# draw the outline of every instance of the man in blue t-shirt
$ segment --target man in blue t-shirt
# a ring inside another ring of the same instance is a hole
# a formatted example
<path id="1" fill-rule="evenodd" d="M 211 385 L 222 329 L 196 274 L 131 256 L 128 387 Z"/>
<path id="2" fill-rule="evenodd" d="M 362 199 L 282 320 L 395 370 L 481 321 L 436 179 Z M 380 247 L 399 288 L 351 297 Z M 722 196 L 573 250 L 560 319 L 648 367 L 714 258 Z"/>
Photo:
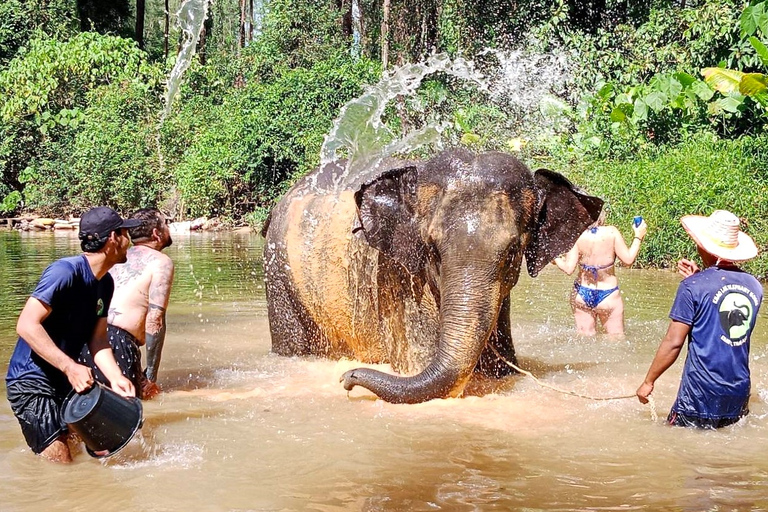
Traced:
<path id="1" fill-rule="evenodd" d="M 123 396 L 135 396 L 134 386 L 122 373 L 115 360 L 106 337 L 107 315 L 115 284 L 107 271 L 115 264 L 125 262 L 130 241 L 126 229 L 139 225 L 139 220 L 124 220 L 112 209 L 98 206 L 81 215 L 79 236 L 83 255 L 58 259 L 46 269 L 20 314 L 17 324 L 18 340 L 11 359 L 6 377 L 8 399 L 26 440 L 33 452 L 53 461 L 71 462 L 71 455 L 67 442 L 68 429 L 62 418 L 61 405 L 72 388 L 80 393 L 95 384 L 91 369 L 75 362 L 84 345 L 88 343 L 96 364 L 108 378 L 112 389 Z"/>
<path id="2" fill-rule="evenodd" d="M 689 339 L 688 350 L 679 391 L 668 418 L 670 425 L 706 428 L 718 428 L 734 423 L 747 414 L 750 391 L 749 350 L 750 339 L 763 296 L 762 287 L 755 277 L 739 269 L 735 263 L 753 259 L 757 254 L 757 248 L 751 237 L 740 230 L 738 218 L 730 212 L 718 209 L 708 217 L 690 215 L 682 218 L 681 223 L 696 244 L 705 269 L 701 271 L 696 264 L 683 258 L 678 264 L 678 269 L 685 278 L 679 286 L 670 314 L 671 322 L 642 385 L 636 390 L 640 403 L 647 403 L 655 382 L 676 360 L 687 338 Z"/>

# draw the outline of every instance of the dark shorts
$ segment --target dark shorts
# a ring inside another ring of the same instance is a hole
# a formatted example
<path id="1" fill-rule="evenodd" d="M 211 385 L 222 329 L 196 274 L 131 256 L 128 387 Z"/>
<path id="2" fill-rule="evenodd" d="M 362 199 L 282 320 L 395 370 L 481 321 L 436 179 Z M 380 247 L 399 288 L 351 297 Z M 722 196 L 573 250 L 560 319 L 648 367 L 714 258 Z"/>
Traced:
<path id="1" fill-rule="evenodd" d="M 741 416 L 730 418 L 718 418 L 714 419 L 708 418 L 702 418 L 681 414 L 674 411 L 671 411 L 667 419 L 668 423 L 673 426 L 690 427 L 706 429 L 718 429 L 735 423 L 748 414 L 748 410 L 745 406 Z"/>
<path id="2" fill-rule="evenodd" d="M 134 336 L 128 331 L 112 325 L 107 325 L 107 337 L 113 352 L 114 357 L 123 375 L 132 382 L 136 390 L 137 397 L 141 398 L 141 380 L 142 375 L 141 364 L 141 356 L 138 342 Z M 92 369 L 95 380 L 105 385 L 109 386 L 110 382 L 96 365 L 87 344 L 83 349 L 79 358 L 79 362 L 88 366 Z"/>
<path id="3" fill-rule="evenodd" d="M 27 443 L 34 453 L 40 454 L 60 436 L 68 433 L 68 429 L 62 418 L 61 410 L 66 394 L 57 393 L 47 381 L 31 379 L 15 381 L 7 385 L 7 395 L 12 411 L 18 420 Z"/>

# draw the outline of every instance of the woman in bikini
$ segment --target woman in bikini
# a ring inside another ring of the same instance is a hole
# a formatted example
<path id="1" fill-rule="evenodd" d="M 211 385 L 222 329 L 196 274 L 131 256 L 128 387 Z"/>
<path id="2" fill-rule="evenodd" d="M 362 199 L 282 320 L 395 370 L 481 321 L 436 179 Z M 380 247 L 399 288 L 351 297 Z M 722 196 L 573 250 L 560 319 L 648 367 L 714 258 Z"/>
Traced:
<path id="1" fill-rule="evenodd" d="M 566 274 L 571 275 L 578 265 L 580 270 L 571 295 L 571 303 L 578 333 L 590 336 L 596 334 L 596 324 L 599 319 L 608 335 L 624 335 L 624 306 L 614 269 L 616 257 L 627 266 L 634 263 L 648 228 L 644 220 L 636 227 L 633 223 L 634 237 L 628 248 L 617 227 L 604 225 L 605 210 L 596 223 L 582 233 L 573 248 L 566 254 L 557 258 L 553 262 Z"/>

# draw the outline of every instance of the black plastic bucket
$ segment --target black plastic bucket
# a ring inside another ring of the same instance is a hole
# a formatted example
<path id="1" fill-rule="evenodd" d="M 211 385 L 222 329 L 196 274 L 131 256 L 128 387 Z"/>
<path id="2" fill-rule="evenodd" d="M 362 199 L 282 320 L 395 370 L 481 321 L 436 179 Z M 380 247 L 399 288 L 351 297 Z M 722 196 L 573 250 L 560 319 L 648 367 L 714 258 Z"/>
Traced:
<path id="1" fill-rule="evenodd" d="M 143 420 L 143 410 L 140 399 L 134 397 L 126 398 L 119 395 L 110 389 L 97 383 L 81 395 L 73 391 L 66 399 L 62 408 L 62 414 L 64 421 L 72 431 L 78 434 L 84 442 L 88 453 L 93 457 L 101 458 L 111 456 L 125 446 L 142 426 Z"/>

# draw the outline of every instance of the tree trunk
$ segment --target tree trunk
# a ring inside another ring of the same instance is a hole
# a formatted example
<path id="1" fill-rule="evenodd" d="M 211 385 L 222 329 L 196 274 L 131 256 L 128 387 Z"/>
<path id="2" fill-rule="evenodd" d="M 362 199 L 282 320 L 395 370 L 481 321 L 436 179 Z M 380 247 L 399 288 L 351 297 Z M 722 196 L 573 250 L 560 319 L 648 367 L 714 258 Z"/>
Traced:
<path id="1" fill-rule="evenodd" d="M 240 4 L 240 18 L 239 41 L 239 48 L 244 48 L 246 41 L 246 0 L 239 0 Z"/>
<path id="2" fill-rule="evenodd" d="M 247 38 L 249 42 L 253 40 L 254 30 L 254 5 L 253 0 L 249 0 L 249 25 L 248 38 Z"/>
<path id="3" fill-rule="evenodd" d="M 388 38 L 389 36 L 389 22 L 390 0 L 383 0 L 383 9 L 381 27 L 381 54 L 382 68 L 385 72 L 388 66 L 389 52 Z"/>
<path id="4" fill-rule="evenodd" d="M 352 4 L 351 0 L 337 0 L 337 9 L 341 12 L 342 16 L 342 33 L 345 39 L 351 37 L 353 31 L 352 22 Z"/>
<path id="5" fill-rule="evenodd" d="M 170 21 L 169 4 L 169 0 L 165 0 L 164 7 L 165 8 L 164 13 L 165 18 L 164 19 L 164 57 L 166 61 L 168 57 L 169 43 L 169 29 Z"/>
<path id="6" fill-rule="evenodd" d="M 197 47 L 197 51 L 201 64 L 205 65 L 207 57 L 206 53 L 207 43 L 207 38 L 211 31 L 212 31 L 213 25 L 212 15 L 208 15 L 205 20 L 202 27 L 198 41 Z"/>
<path id="7" fill-rule="evenodd" d="M 140 49 L 144 50 L 144 33 L 145 11 L 145 0 L 136 0 L 136 22 L 135 26 L 136 36 L 136 40 Z"/>

